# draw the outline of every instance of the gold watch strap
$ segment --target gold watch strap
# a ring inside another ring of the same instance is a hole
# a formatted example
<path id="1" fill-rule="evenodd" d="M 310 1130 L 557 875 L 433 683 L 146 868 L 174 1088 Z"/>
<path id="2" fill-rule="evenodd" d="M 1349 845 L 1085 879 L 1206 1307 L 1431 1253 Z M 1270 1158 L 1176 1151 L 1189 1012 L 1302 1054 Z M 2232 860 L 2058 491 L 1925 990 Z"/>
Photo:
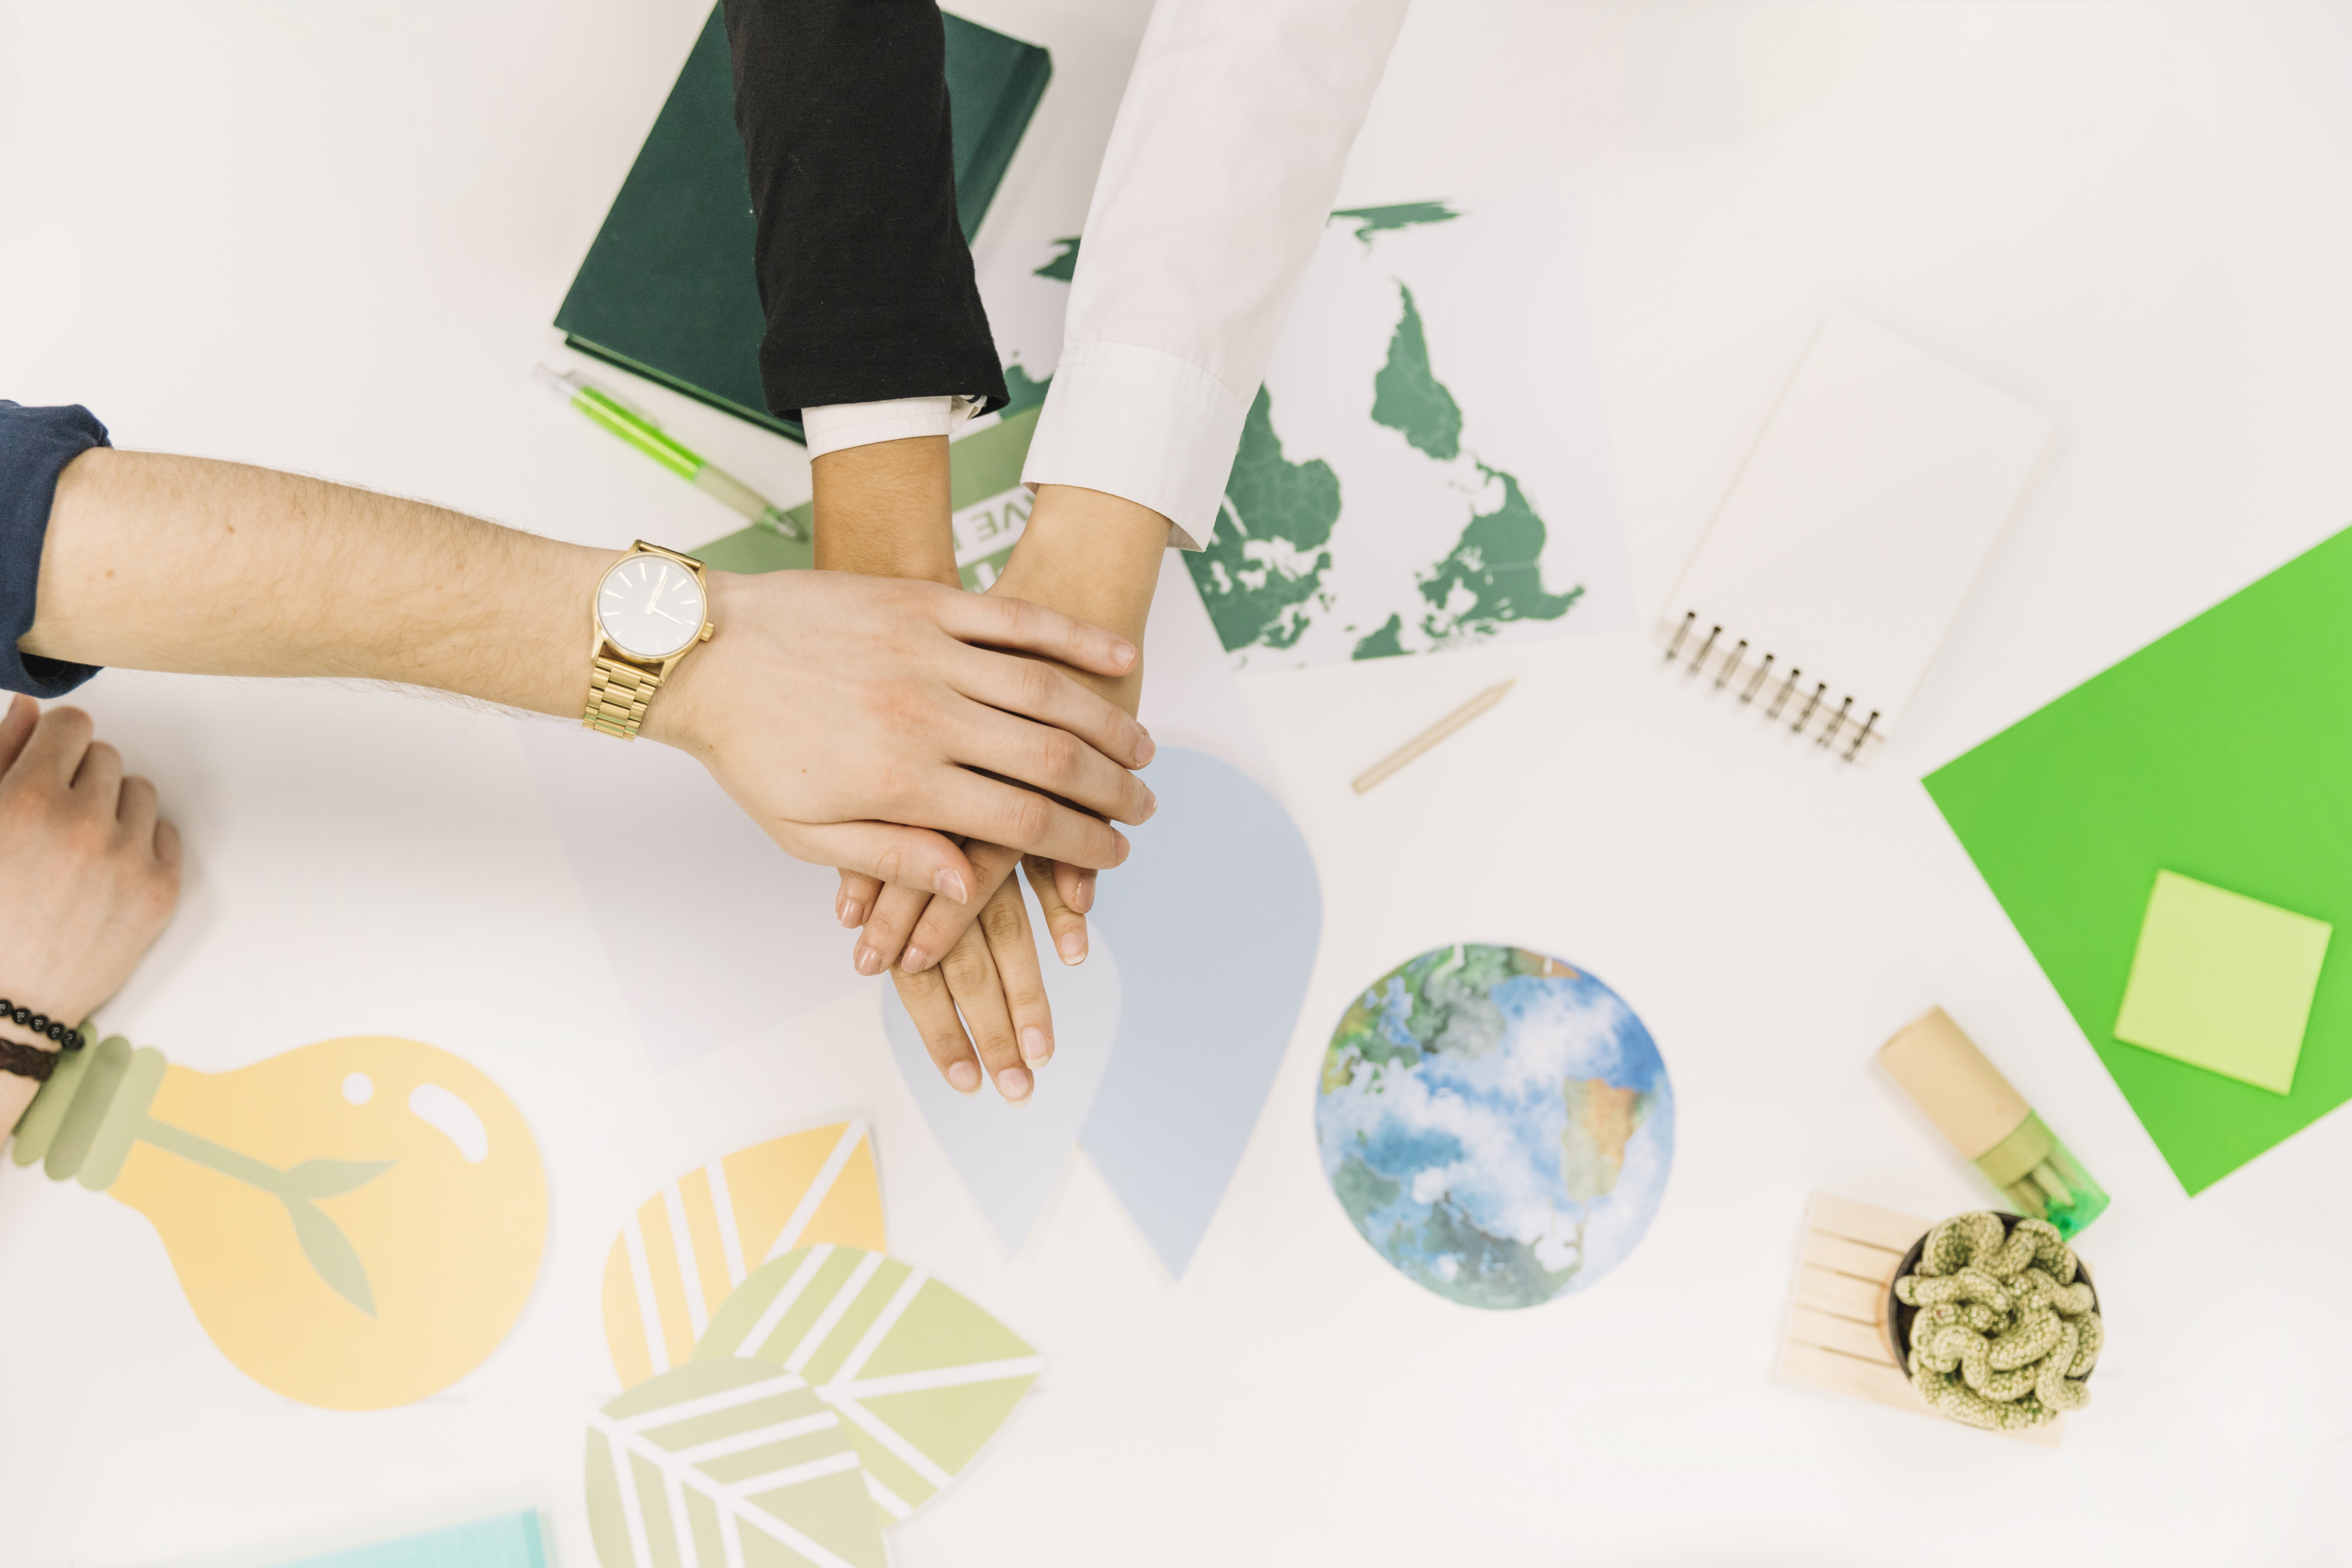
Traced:
<path id="1" fill-rule="evenodd" d="M 659 675 L 604 657 L 594 658 L 583 726 L 625 740 L 635 739 L 651 698 L 663 683 Z"/>

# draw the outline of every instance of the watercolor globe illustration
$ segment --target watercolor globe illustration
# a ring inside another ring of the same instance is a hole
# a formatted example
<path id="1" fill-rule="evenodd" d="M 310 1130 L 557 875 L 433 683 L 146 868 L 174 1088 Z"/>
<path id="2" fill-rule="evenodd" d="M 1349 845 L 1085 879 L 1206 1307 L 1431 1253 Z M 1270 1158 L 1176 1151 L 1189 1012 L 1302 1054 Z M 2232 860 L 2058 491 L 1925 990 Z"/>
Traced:
<path id="1" fill-rule="evenodd" d="M 1438 1295 L 1478 1309 L 1526 1309 L 1588 1287 L 1633 1252 L 1656 1214 L 1674 1149 L 1673 1094 L 1664 1063 L 1641 1019 L 1601 981 L 1557 959 L 1517 948 L 1464 944 L 1424 952 L 1378 979 L 1351 1004 L 1334 1033 L 1323 1067 L 1316 1117 L 1323 1169 L 1341 1205 L 1362 1237 L 1397 1269 Z"/>

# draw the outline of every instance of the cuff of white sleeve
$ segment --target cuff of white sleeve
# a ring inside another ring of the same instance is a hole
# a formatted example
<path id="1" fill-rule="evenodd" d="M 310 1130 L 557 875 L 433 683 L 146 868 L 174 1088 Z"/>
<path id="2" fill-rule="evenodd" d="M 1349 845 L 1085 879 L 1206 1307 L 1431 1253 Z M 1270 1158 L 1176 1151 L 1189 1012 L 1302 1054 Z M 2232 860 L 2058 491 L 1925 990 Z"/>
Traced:
<path id="1" fill-rule="evenodd" d="M 809 458 L 859 446 L 916 437 L 949 435 L 971 415 L 977 405 L 973 399 L 957 395 L 940 395 L 811 407 L 803 410 L 803 422 Z"/>
<path id="2" fill-rule="evenodd" d="M 1166 516 L 1173 526 L 1170 542 L 1178 548 L 1199 551 L 1212 535 L 1248 410 L 1218 379 L 1184 359 L 1153 349 L 1125 343 L 1090 342 L 1066 346 L 1036 425 L 1023 471 L 1025 484 L 1068 484 L 1120 496 Z"/>

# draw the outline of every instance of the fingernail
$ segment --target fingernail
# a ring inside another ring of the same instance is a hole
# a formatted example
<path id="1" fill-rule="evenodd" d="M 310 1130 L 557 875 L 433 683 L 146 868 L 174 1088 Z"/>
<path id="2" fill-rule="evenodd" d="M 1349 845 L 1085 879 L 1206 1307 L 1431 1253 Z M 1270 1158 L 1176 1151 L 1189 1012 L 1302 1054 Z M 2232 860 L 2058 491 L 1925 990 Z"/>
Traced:
<path id="1" fill-rule="evenodd" d="M 951 868 L 940 870 L 935 880 L 935 891 L 960 906 L 969 900 L 965 883 L 961 874 Z"/>
<path id="2" fill-rule="evenodd" d="M 1086 938 L 1080 931 L 1073 929 L 1063 932 L 1056 941 L 1057 952 L 1066 964 L 1074 965 L 1083 963 L 1087 951 Z"/>
<path id="3" fill-rule="evenodd" d="M 1017 1105 L 1025 1102 L 1032 1091 L 1033 1082 L 1030 1073 L 1021 1068 L 1008 1068 L 997 1073 L 995 1082 L 1001 1095 L 1008 1103 Z"/>
<path id="4" fill-rule="evenodd" d="M 1095 882 L 1091 879 L 1086 879 L 1079 883 L 1076 895 L 1071 901 L 1070 907 L 1081 915 L 1090 912 L 1096 895 Z"/>
<path id="5" fill-rule="evenodd" d="M 1051 1058 L 1052 1045 L 1042 1028 L 1033 1026 L 1023 1030 L 1021 1037 L 1021 1047 L 1024 1058 L 1034 1067 Z"/>
<path id="6" fill-rule="evenodd" d="M 1111 661 L 1115 669 L 1123 670 L 1132 667 L 1137 656 L 1137 651 L 1133 644 L 1122 638 L 1114 643 L 1111 654 Z"/>
<path id="7" fill-rule="evenodd" d="M 879 951 L 862 943 L 856 951 L 854 957 L 854 965 L 857 973 L 865 976 L 872 976 L 879 973 L 881 966 Z"/>
<path id="8" fill-rule="evenodd" d="M 845 929 L 855 929 L 862 924 L 863 909 L 861 901 L 845 898 L 838 906 L 837 914 L 839 923 Z"/>
<path id="9" fill-rule="evenodd" d="M 913 973 L 921 972 L 930 962 L 930 956 L 919 947 L 910 946 L 904 951 L 898 966 L 903 973 Z"/>
<path id="10" fill-rule="evenodd" d="M 976 1093 L 980 1087 L 980 1071 L 972 1062 L 960 1061 L 948 1068 L 946 1076 L 950 1086 L 960 1093 L 969 1095 Z"/>
<path id="11" fill-rule="evenodd" d="M 1113 832 L 1118 848 L 1118 864 L 1122 864 L 1130 851 L 1131 846 L 1129 840 L 1114 827 Z"/>
<path id="12" fill-rule="evenodd" d="M 1139 768 L 1149 763 L 1156 754 L 1156 744 L 1147 731 L 1141 733 L 1140 740 L 1136 749 L 1136 766 Z"/>
<path id="13" fill-rule="evenodd" d="M 1147 790 L 1139 815 L 1139 821 L 1148 821 L 1157 812 L 1157 796 Z"/>

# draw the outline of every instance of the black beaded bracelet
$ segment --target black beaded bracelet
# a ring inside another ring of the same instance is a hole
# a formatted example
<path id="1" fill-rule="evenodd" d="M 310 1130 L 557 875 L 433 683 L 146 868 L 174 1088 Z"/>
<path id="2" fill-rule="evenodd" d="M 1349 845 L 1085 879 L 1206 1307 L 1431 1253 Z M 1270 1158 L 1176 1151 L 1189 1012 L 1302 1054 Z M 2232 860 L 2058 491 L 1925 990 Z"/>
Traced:
<path id="1" fill-rule="evenodd" d="M 84 1045 L 77 1026 L 16 1005 L 5 998 L 0 998 L 0 1016 L 48 1039 L 64 1050 L 79 1050 Z"/>

